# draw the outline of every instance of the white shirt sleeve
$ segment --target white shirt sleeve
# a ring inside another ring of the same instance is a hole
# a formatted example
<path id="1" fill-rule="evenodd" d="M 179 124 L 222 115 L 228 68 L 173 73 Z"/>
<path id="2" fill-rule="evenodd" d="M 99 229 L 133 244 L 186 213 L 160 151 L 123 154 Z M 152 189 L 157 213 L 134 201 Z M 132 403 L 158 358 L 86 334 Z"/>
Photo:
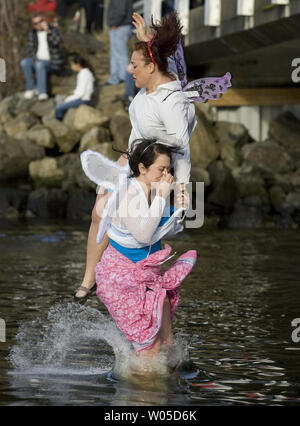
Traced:
<path id="1" fill-rule="evenodd" d="M 182 97 L 182 94 L 172 93 L 165 101 L 161 103 L 160 113 L 162 121 L 165 127 L 168 138 L 173 139 L 174 145 L 178 145 L 184 155 L 176 154 L 174 158 L 175 181 L 182 183 L 188 183 L 190 179 L 191 166 L 190 157 L 190 149 L 189 145 L 190 139 L 190 125 L 189 120 L 190 108 L 190 104 L 188 100 Z"/>
<path id="2" fill-rule="evenodd" d="M 146 200 L 141 200 L 141 194 L 135 194 L 134 198 L 128 195 L 128 199 L 122 202 L 119 209 L 119 213 L 122 217 L 123 226 L 124 224 L 131 235 L 140 243 L 149 245 L 153 236 L 157 229 L 162 217 L 166 204 L 166 200 L 160 196 L 156 196 L 149 207 L 145 201 Z"/>

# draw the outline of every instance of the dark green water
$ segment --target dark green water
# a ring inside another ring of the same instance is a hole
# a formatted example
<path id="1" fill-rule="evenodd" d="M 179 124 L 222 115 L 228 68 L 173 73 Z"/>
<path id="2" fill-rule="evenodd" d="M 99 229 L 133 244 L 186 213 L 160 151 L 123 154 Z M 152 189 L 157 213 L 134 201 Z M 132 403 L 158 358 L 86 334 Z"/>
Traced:
<path id="1" fill-rule="evenodd" d="M 105 309 L 95 298 L 87 303 L 87 308 L 80 308 L 68 303 L 83 273 L 88 224 L 74 224 L 28 223 L 24 224 L 1 224 L 0 229 L 0 317 L 6 321 L 6 343 L 0 343 L 0 405 L 268 405 L 300 405 L 300 344 L 292 341 L 292 320 L 300 317 L 300 231 L 222 231 L 208 228 L 182 233 L 180 237 L 169 242 L 178 253 L 191 249 L 198 249 L 198 262 L 192 273 L 184 282 L 180 291 L 181 298 L 173 329 L 184 341 L 183 346 L 189 353 L 190 363 L 181 369 L 180 376 L 151 386 L 123 381 L 114 381 L 109 373 L 115 362 L 114 352 L 124 343 L 108 317 Z"/>

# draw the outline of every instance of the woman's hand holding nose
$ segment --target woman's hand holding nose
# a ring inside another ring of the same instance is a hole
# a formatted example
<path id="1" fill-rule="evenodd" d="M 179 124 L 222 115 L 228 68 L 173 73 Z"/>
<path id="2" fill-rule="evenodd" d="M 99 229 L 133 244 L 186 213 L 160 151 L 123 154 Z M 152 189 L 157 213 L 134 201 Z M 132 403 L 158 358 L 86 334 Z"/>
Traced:
<path id="1" fill-rule="evenodd" d="M 158 195 L 164 198 L 167 198 L 171 191 L 174 180 L 174 177 L 169 173 L 165 171 L 164 173 L 163 171 L 163 175 L 157 186 L 157 195 Z"/>

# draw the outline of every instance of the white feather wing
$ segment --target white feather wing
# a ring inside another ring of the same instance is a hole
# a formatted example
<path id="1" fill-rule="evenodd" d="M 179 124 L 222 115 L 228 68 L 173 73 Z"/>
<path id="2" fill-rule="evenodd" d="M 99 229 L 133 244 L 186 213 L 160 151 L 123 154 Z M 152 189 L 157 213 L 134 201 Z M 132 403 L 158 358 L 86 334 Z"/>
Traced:
<path id="1" fill-rule="evenodd" d="M 121 174 L 129 175 L 129 169 L 128 165 L 122 168 L 117 162 L 112 161 L 100 153 L 91 150 L 87 150 L 80 155 L 82 167 L 87 177 L 93 182 L 107 189 L 115 189 Z"/>

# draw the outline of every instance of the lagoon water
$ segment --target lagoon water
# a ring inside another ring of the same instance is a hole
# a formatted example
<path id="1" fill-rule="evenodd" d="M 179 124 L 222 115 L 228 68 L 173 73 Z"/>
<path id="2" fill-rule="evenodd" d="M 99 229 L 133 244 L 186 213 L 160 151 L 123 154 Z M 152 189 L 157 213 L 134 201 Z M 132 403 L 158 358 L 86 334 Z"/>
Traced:
<path id="1" fill-rule="evenodd" d="M 158 362 L 151 374 L 156 380 L 148 380 L 147 375 L 126 377 L 127 364 L 132 357 L 130 348 L 109 317 L 105 308 L 94 296 L 83 308 L 71 303 L 73 293 L 83 274 L 88 223 L 29 222 L 20 223 L 1 223 L 0 228 L 0 317 L 6 322 L 6 343 L 0 342 L 0 405 L 170 405 L 300 405 L 300 342 L 295 341 L 300 334 L 291 323 L 300 316 L 300 232 L 272 230 L 239 231 L 219 230 L 205 226 L 199 230 L 188 230 L 168 243 L 179 253 L 191 249 L 198 249 L 198 261 L 190 276 L 185 280 L 180 290 L 180 302 L 174 324 L 176 357 L 182 361 L 178 374 L 167 375 Z"/>

